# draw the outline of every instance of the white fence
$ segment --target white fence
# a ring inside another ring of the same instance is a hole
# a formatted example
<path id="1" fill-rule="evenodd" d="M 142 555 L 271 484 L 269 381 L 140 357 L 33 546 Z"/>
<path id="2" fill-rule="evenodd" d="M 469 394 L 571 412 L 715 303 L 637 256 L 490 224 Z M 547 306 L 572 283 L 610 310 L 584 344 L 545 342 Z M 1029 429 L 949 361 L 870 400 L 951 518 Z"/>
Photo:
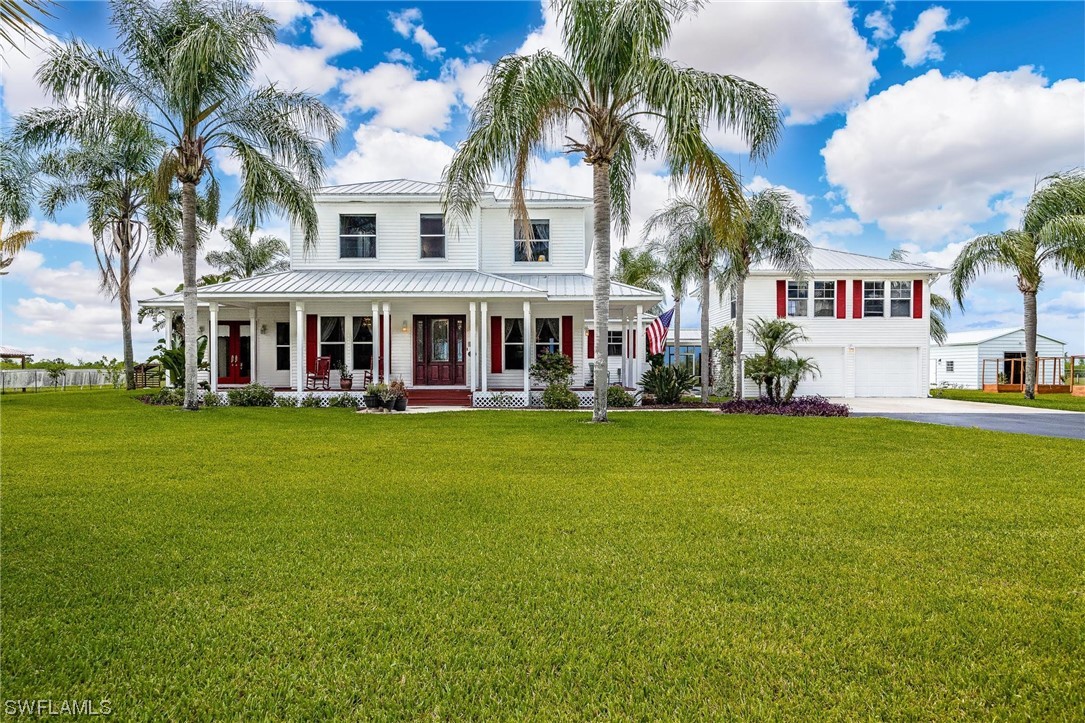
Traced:
<path id="1" fill-rule="evenodd" d="M 123 373 L 116 375 L 101 369 L 67 369 L 54 381 L 45 369 L 0 369 L 0 391 L 23 389 L 31 390 L 48 389 L 81 388 L 123 385 L 124 378 Z"/>
<path id="2" fill-rule="evenodd" d="M 496 408 L 500 409 L 525 408 L 525 392 L 488 392 L 475 391 L 473 395 L 473 406 L 479 408 Z M 579 407 L 584 408 L 592 408 L 594 403 L 594 394 L 590 391 L 573 391 L 579 398 Z M 542 403 L 543 391 L 531 391 L 531 407 L 542 407 Z"/>

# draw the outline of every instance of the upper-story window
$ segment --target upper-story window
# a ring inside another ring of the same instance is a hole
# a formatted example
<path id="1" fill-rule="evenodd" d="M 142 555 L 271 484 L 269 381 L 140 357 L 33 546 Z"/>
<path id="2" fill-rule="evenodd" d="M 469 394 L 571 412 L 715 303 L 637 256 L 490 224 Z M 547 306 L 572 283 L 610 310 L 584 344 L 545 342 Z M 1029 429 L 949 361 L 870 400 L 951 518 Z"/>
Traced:
<path id="1" fill-rule="evenodd" d="M 807 317 L 809 287 L 806 282 L 787 281 L 787 316 L 792 317 Z"/>
<path id="2" fill-rule="evenodd" d="M 881 317 L 885 315 L 885 287 L 884 282 L 878 281 L 863 281 L 863 317 Z"/>
<path id="3" fill-rule="evenodd" d="M 890 317 L 905 317 L 910 318 L 912 311 L 912 304 L 911 300 L 912 292 L 912 283 L 909 281 L 890 281 Z"/>
<path id="4" fill-rule="evenodd" d="M 813 290 L 814 308 L 814 317 L 835 317 L 835 281 L 815 281 Z"/>
<path id="5" fill-rule="evenodd" d="M 514 244 L 515 250 L 514 261 L 519 262 L 550 262 L 550 220 L 538 220 L 534 219 L 530 221 L 532 239 L 528 241 L 524 229 L 519 221 L 514 221 Z"/>
<path id="6" fill-rule="evenodd" d="M 376 215 L 339 215 L 340 233 L 339 237 L 340 251 L 340 258 L 376 258 Z"/>
<path id="7" fill-rule="evenodd" d="M 444 219 L 443 214 L 420 214 L 420 258 L 425 259 L 446 259 L 446 241 Z"/>

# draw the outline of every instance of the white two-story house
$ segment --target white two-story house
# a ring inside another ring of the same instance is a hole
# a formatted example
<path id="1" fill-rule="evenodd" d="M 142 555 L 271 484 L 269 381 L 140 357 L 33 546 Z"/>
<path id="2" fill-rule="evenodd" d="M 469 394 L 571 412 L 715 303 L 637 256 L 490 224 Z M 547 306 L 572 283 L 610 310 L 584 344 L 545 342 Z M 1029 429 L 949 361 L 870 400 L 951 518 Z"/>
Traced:
<path id="1" fill-rule="evenodd" d="M 320 229 L 316 243 L 307 249 L 297 228 L 291 232 L 291 270 L 199 288 L 199 333 L 208 336 L 211 390 L 257 382 L 284 392 L 307 393 L 307 375 L 322 357 L 331 358 L 331 388 L 339 390 L 339 367 L 354 371 L 355 380 L 404 380 L 417 402 L 522 405 L 534 386 L 527 371 L 540 352 L 560 352 L 572 358 L 577 383 L 587 380 L 593 339 L 584 322 L 592 314 L 593 280 L 585 271 L 592 247 L 592 203 L 590 198 L 532 190 L 526 195 L 532 228 L 531 241 L 512 217 L 509 188 L 492 185 L 468 220 L 453 227 L 442 216 L 440 183 L 395 180 L 325 187 L 314 197 Z M 615 283 L 611 285 L 612 308 L 632 318 L 661 300 L 655 292 Z M 179 314 L 183 307 L 179 292 L 139 302 Z M 580 389 L 582 404 L 591 404 L 590 390 Z"/>
<path id="2" fill-rule="evenodd" d="M 799 356 L 813 358 L 820 369 L 820 375 L 805 380 L 798 386 L 797 395 L 817 394 L 828 397 L 926 397 L 929 389 L 930 309 L 930 285 L 947 270 L 823 248 L 813 248 L 809 258 L 811 270 L 805 279 L 791 278 L 766 263 L 754 268 L 744 287 L 744 358 L 761 353 L 750 331 L 752 321 L 759 318 L 785 317 L 799 324 L 808 338 L 793 349 Z M 734 295 L 727 289 L 720 304 L 714 289 L 709 313 L 712 327 L 734 323 L 735 314 Z M 756 397 L 757 385 L 745 379 L 744 394 Z"/>

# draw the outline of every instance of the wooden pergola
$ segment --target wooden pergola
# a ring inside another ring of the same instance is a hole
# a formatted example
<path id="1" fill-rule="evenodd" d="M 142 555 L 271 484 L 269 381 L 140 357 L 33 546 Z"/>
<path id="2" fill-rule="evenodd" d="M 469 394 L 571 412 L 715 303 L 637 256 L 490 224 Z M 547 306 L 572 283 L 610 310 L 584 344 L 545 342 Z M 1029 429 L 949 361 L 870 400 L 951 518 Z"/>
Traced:
<path id="1" fill-rule="evenodd" d="M 20 365 L 21 369 L 26 369 L 27 362 L 34 354 L 30 352 L 23 351 L 12 347 L 0 346 L 0 360 L 16 359 L 20 359 Z M 26 392 L 26 387 L 22 387 L 22 391 Z"/>
<path id="2" fill-rule="evenodd" d="M 1039 394 L 1072 393 L 1085 396 L 1085 379 L 1078 380 L 1078 391 L 1073 391 L 1077 367 L 1076 359 L 1085 362 L 1085 357 L 1036 357 L 1036 380 L 1035 391 Z M 986 358 L 981 360 L 981 370 L 982 390 L 988 392 L 1020 392 L 1024 391 L 1025 367 L 1026 358 Z"/>

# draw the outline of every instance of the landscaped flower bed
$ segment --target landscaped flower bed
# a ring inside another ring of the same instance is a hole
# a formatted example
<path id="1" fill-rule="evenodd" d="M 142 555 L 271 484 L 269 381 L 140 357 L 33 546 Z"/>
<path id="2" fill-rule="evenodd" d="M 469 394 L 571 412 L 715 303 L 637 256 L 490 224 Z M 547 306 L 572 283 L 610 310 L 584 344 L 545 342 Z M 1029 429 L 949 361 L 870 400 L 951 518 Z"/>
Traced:
<path id="1" fill-rule="evenodd" d="M 821 396 L 797 397 L 786 403 L 777 403 L 771 402 L 764 398 L 753 400 L 735 400 L 720 404 L 720 412 L 732 414 L 772 415 L 814 417 L 845 417 L 849 415 L 849 409 L 846 405 L 836 404 Z"/>

